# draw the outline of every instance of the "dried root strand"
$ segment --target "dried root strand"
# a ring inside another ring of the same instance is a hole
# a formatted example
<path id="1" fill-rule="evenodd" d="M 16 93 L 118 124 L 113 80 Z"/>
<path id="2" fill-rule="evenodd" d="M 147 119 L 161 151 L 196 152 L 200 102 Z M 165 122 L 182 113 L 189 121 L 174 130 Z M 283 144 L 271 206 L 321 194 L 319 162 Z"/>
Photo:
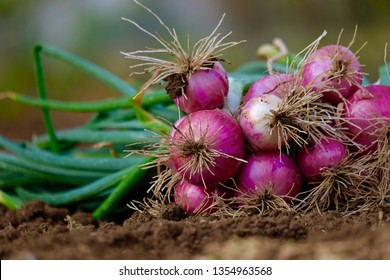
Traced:
<path id="1" fill-rule="evenodd" d="M 380 121 L 379 127 L 380 133 L 377 141 L 377 149 L 373 153 L 366 156 L 365 158 L 369 167 L 369 176 L 377 180 L 377 184 L 367 187 L 364 186 L 358 190 L 358 195 L 355 202 L 358 206 L 358 211 L 371 212 L 376 212 L 384 210 L 389 211 L 390 209 L 390 124 L 385 121 Z"/>
<path id="2" fill-rule="evenodd" d="M 332 63 L 333 68 L 329 69 L 330 73 L 324 73 L 330 77 L 330 80 L 346 79 L 349 84 L 357 86 L 359 89 L 363 86 L 352 78 L 358 73 L 355 71 L 351 71 L 349 66 L 351 62 L 352 57 L 346 60 L 347 51 L 351 50 L 351 48 L 355 42 L 356 37 L 357 33 L 357 26 L 356 26 L 351 40 L 344 51 L 337 49 L 337 51 L 334 55 Z M 367 42 L 364 42 L 359 48 L 359 49 L 353 52 L 357 59 L 360 59 L 359 54 L 362 49 L 366 46 Z M 343 32 L 343 28 L 340 32 L 337 42 L 338 47 L 340 45 L 341 37 Z M 344 99 L 340 93 L 340 97 L 344 100 Z M 366 75 L 366 72 L 361 74 Z"/>
<path id="3" fill-rule="evenodd" d="M 137 212 L 143 213 L 145 212 L 152 216 L 156 218 L 162 218 L 163 212 L 164 207 L 172 203 L 170 200 L 170 196 L 165 195 L 161 193 L 153 197 L 146 197 L 141 201 L 132 200 L 130 203 L 126 205 L 131 209 Z"/>
<path id="4" fill-rule="evenodd" d="M 170 159 L 169 144 L 169 136 L 155 135 L 161 140 L 157 142 L 145 140 L 146 141 L 142 143 L 144 148 L 140 149 L 135 149 L 123 150 L 128 153 L 126 157 L 134 155 L 139 155 L 156 158 L 151 161 L 144 164 L 140 165 L 140 168 L 145 169 L 157 169 L 157 175 L 153 177 L 153 179 L 147 193 L 152 193 L 154 197 L 159 197 L 165 193 L 165 196 L 170 196 L 171 188 L 178 180 L 179 175 L 174 173 L 167 165 Z"/>
<path id="5" fill-rule="evenodd" d="M 270 182 L 270 186 L 259 193 L 250 195 L 239 190 L 235 183 L 233 179 L 232 179 L 234 187 L 225 187 L 239 194 L 239 196 L 235 196 L 231 198 L 227 201 L 225 201 L 224 207 L 222 207 L 218 213 L 219 216 L 232 217 L 237 217 L 257 215 L 269 215 L 276 212 L 293 212 L 294 210 L 290 203 L 285 200 L 285 199 L 289 200 L 293 198 L 280 196 L 275 194 L 272 184 Z"/>

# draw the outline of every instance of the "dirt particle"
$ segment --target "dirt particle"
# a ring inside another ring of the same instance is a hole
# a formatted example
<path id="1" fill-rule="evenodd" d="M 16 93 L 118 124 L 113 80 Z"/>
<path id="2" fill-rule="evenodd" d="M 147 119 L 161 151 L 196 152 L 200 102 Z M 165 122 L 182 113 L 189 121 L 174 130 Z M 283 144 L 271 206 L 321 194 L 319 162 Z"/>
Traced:
<path id="1" fill-rule="evenodd" d="M 173 221 L 179 221 L 186 218 L 187 216 L 186 211 L 177 205 L 173 203 L 165 205 L 164 205 L 161 211 L 161 215 L 162 219 Z"/>

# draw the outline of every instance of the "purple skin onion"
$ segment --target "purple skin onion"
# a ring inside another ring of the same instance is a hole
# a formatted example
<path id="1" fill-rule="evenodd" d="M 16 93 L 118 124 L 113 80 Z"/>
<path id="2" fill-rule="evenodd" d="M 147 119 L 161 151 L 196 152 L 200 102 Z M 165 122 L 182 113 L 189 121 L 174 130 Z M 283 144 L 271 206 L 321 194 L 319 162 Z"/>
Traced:
<path id="1" fill-rule="evenodd" d="M 282 99 L 275 95 L 264 95 L 266 94 L 250 99 L 242 108 L 239 118 L 239 122 L 242 130 L 249 145 L 253 151 L 273 151 L 278 149 L 279 141 L 278 131 L 274 130 L 271 130 L 270 123 L 271 110 L 276 111 Z M 282 141 L 281 144 L 285 144 Z"/>
<path id="2" fill-rule="evenodd" d="M 346 125 L 350 133 L 355 136 L 354 141 L 361 145 L 365 145 L 365 149 L 363 153 L 373 152 L 377 149 L 377 145 L 376 141 L 380 135 L 381 121 L 390 123 L 390 86 L 384 85 L 370 85 L 355 92 L 348 100 L 344 109 L 344 115 L 347 121 Z"/>
<path id="3" fill-rule="evenodd" d="M 290 200 L 286 197 L 294 197 L 301 191 L 302 183 L 301 175 L 298 168 L 292 159 L 288 156 L 278 151 L 272 152 L 263 152 L 250 155 L 247 159 L 247 163 L 243 164 L 242 168 L 236 177 L 237 190 L 234 195 L 239 197 L 242 196 L 247 196 L 258 195 L 266 189 L 271 187 L 275 195 L 282 196 L 286 201 Z"/>
<path id="4" fill-rule="evenodd" d="M 362 82 L 362 68 L 357 58 L 350 50 L 343 46 L 337 45 L 329 45 L 320 48 L 308 57 L 308 61 L 304 66 L 302 73 L 304 85 L 308 85 L 314 91 L 321 91 L 323 95 L 323 99 L 331 104 L 336 105 L 347 98 L 361 86 Z M 321 90 L 325 87 L 330 89 L 323 92 L 324 91 Z"/>
<path id="5" fill-rule="evenodd" d="M 203 186 L 195 185 L 185 180 L 181 180 L 175 187 L 174 198 L 174 202 L 187 212 L 197 214 L 211 214 L 217 210 L 217 201 L 218 197 L 228 198 L 227 190 L 226 190 L 219 186 L 215 187 L 210 187 L 204 188 Z"/>
<path id="6" fill-rule="evenodd" d="M 179 172 L 186 180 L 196 185 L 209 186 L 225 182 L 234 176 L 239 169 L 245 155 L 245 146 L 244 137 L 236 120 L 229 114 L 219 109 L 213 110 L 202 110 L 185 116 L 177 122 L 171 137 L 169 148 L 170 156 L 170 162 L 174 167 L 172 170 Z"/>
<path id="7" fill-rule="evenodd" d="M 174 101 L 182 111 L 188 114 L 201 110 L 209 110 L 223 107 L 228 93 L 228 79 L 227 74 L 220 62 L 215 62 L 212 68 L 207 70 L 197 70 L 193 73 L 189 74 L 186 87 L 184 89 L 184 94 L 174 99 Z"/>
<path id="8" fill-rule="evenodd" d="M 320 143 L 314 145 L 309 147 L 302 147 L 298 152 L 296 160 L 297 165 L 306 183 L 312 183 L 321 181 L 323 178 L 320 171 L 324 168 L 331 167 L 336 168 L 344 157 L 346 156 L 346 148 L 344 144 L 339 141 L 331 139 L 321 139 Z"/>
<path id="9" fill-rule="evenodd" d="M 251 98 L 258 97 L 264 94 L 268 94 L 275 95 L 280 98 L 283 98 L 285 94 L 291 90 L 291 82 L 294 76 L 290 74 L 272 74 L 274 75 L 269 75 L 261 78 L 254 83 L 252 85 L 244 97 L 243 100 L 244 103 L 248 102 Z"/>

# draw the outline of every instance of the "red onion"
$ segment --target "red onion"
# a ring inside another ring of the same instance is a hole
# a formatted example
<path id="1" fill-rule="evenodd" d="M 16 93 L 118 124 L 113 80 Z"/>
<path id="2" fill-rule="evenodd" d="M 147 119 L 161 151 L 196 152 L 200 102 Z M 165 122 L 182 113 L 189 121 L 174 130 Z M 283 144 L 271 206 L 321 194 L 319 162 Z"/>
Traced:
<path id="1" fill-rule="evenodd" d="M 190 213 L 201 214 L 209 214 L 217 210 L 217 203 L 218 197 L 227 198 L 227 191 L 220 186 L 204 188 L 203 186 L 195 185 L 190 183 L 185 180 L 181 180 L 175 187 L 174 199 L 175 203 L 185 210 Z"/>
<path id="2" fill-rule="evenodd" d="M 272 152 L 263 152 L 250 155 L 247 159 L 247 163 L 243 165 L 236 177 L 236 182 L 238 190 L 235 192 L 235 196 L 257 195 L 266 189 L 271 187 L 275 195 L 282 196 L 288 201 L 288 197 L 294 197 L 300 192 L 302 184 L 301 174 L 293 160 L 288 156 L 278 151 Z"/>
<path id="3" fill-rule="evenodd" d="M 288 74 L 272 74 L 274 75 L 269 75 L 261 78 L 254 83 L 253 83 L 246 94 L 243 99 L 244 103 L 248 102 L 252 98 L 260 96 L 264 94 L 270 94 L 275 95 L 280 98 L 283 98 L 285 94 L 291 90 L 291 81 L 294 75 Z"/>
<path id="4" fill-rule="evenodd" d="M 390 86 L 382 85 L 370 85 L 357 91 L 349 98 L 344 110 L 345 117 L 347 121 L 346 125 L 351 133 L 355 136 L 354 141 L 362 145 L 366 146 L 365 153 L 376 150 L 377 146 L 376 140 L 377 140 L 381 132 L 380 131 L 381 122 L 385 122 L 390 123 Z"/>
<path id="5" fill-rule="evenodd" d="M 346 154 L 346 148 L 343 143 L 339 141 L 331 139 L 321 139 L 320 143 L 313 145 L 309 147 L 302 147 L 298 152 L 296 162 L 301 172 L 303 178 L 307 183 L 318 182 L 322 179 L 321 170 L 327 167 L 337 167 Z"/>
<path id="6" fill-rule="evenodd" d="M 215 62 L 212 68 L 205 70 L 198 70 L 192 73 L 187 74 L 187 81 L 182 95 L 180 91 L 176 94 L 180 95 L 173 100 L 178 106 L 182 110 L 186 113 L 192 113 L 201 110 L 214 109 L 223 107 L 228 91 L 228 82 L 227 73 L 219 62 Z"/>
<path id="7" fill-rule="evenodd" d="M 189 36 L 184 46 L 180 41 L 179 37 L 174 28 L 168 27 L 157 14 L 144 5 L 134 0 L 135 3 L 140 6 L 149 13 L 159 22 L 165 31 L 168 38 L 164 38 L 164 34 L 158 34 L 149 31 L 133 20 L 129 19 L 123 18 L 151 37 L 158 43 L 158 47 L 128 52 L 122 52 L 127 58 L 140 61 L 130 68 L 143 68 L 143 70 L 134 72 L 131 74 L 153 73 L 152 77 L 146 82 L 138 93 L 136 97 L 141 98 L 147 88 L 154 84 L 159 84 L 163 81 L 167 82 L 166 89 L 167 93 L 182 110 L 188 114 L 200 110 L 222 108 L 228 92 L 228 82 L 227 73 L 219 62 L 221 61 L 222 51 L 241 43 L 245 41 L 231 42 L 225 42 L 230 33 L 223 35 L 218 31 L 224 17 L 223 15 L 217 25 L 209 35 L 198 40 L 192 47 L 189 43 Z"/>
<path id="8" fill-rule="evenodd" d="M 277 129 L 272 130 L 270 126 L 270 118 L 272 110 L 276 111 L 278 109 L 278 105 L 282 102 L 282 99 L 275 95 L 264 95 L 250 99 L 242 108 L 239 118 L 240 125 L 248 143 L 254 151 L 268 151 L 277 150 L 279 146 L 279 138 Z"/>
<path id="9" fill-rule="evenodd" d="M 335 105 L 347 98 L 361 86 L 362 82 L 362 68 L 356 56 L 346 47 L 338 45 L 329 45 L 318 49 L 313 54 L 308 57 L 308 61 L 304 66 L 302 72 L 303 80 L 303 84 L 309 86 L 315 91 L 321 91 L 323 95 L 323 99 L 328 102 Z"/>
<path id="10" fill-rule="evenodd" d="M 236 120 L 229 114 L 219 109 L 213 110 L 202 110 L 185 116 L 179 120 L 172 135 L 169 146 L 170 157 L 175 170 L 181 174 L 186 180 L 194 184 L 201 185 L 211 185 L 225 182 L 235 175 L 239 169 L 243 160 L 245 153 L 245 147 L 244 138 L 240 128 Z"/>

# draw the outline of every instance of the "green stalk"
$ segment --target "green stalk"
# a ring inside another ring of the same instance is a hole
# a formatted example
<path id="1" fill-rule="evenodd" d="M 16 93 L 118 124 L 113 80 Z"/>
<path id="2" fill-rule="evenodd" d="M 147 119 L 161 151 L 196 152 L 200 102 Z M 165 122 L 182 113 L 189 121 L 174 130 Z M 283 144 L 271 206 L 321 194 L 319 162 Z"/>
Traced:
<path id="1" fill-rule="evenodd" d="M 7 92 L 1 95 L 0 98 L 6 98 L 22 103 L 29 105 L 53 110 L 71 112 L 97 112 L 118 109 L 122 109 L 131 108 L 130 102 L 128 97 L 124 97 L 106 100 L 101 101 L 83 102 L 74 102 L 64 101 L 49 99 L 40 99 L 29 96 L 15 92 Z"/>
<path id="2" fill-rule="evenodd" d="M 39 149 L 34 146 L 27 147 L 23 147 L 1 136 L 0 137 L 0 147 L 2 147 L 6 150 L 13 153 L 19 157 L 39 164 L 70 169 L 85 170 L 99 170 L 108 172 L 120 170 L 132 165 L 137 165 L 143 160 L 143 156 L 135 156 L 124 158 L 105 157 L 103 158 L 83 158 L 67 155 L 60 155 L 52 153 L 48 151 Z"/>
<path id="3" fill-rule="evenodd" d="M 229 78 L 233 79 L 235 82 L 241 84 L 244 90 L 247 89 L 255 82 L 259 79 L 265 76 L 264 74 L 252 73 L 248 73 L 234 72 L 229 74 Z"/>
<path id="4" fill-rule="evenodd" d="M 249 74 L 268 75 L 268 67 L 267 62 L 263 61 L 252 61 L 242 65 L 235 69 L 234 73 Z M 273 65 L 273 70 L 276 72 L 285 73 L 287 70 L 290 71 L 289 67 L 285 64 L 277 62 L 276 61 Z"/>
<path id="5" fill-rule="evenodd" d="M 47 202 L 48 204 L 56 206 L 65 205 L 81 201 L 90 197 L 94 196 L 103 191 L 114 185 L 128 176 L 127 174 L 133 170 L 138 167 L 132 166 L 128 168 L 117 172 L 112 174 L 107 175 L 93 182 L 78 188 L 73 188 L 69 190 L 60 192 L 52 193 L 37 193 L 31 192 L 23 188 L 16 188 L 16 193 L 20 196 L 22 200 L 26 201 L 38 199 Z M 134 186 L 131 185 L 127 188 L 131 188 Z"/>
<path id="6" fill-rule="evenodd" d="M 154 91 L 149 91 L 145 92 L 144 97 L 143 95 L 142 103 L 141 103 L 143 107 L 147 107 L 152 105 L 161 104 L 167 105 L 170 104 L 174 104 L 172 100 L 166 92 L 165 90 L 156 90 Z"/>
<path id="7" fill-rule="evenodd" d="M 384 65 L 382 65 L 379 69 L 379 78 L 380 84 L 385 85 L 390 85 L 390 61 Z"/>
<path id="8" fill-rule="evenodd" d="M 8 194 L 5 192 L 0 190 L 0 203 L 13 210 L 17 210 L 19 208 L 23 205 L 23 203 L 18 197 Z"/>
<path id="9" fill-rule="evenodd" d="M 93 122 L 87 125 L 88 128 L 95 129 L 114 129 L 125 130 L 123 129 L 132 130 L 136 129 L 134 130 L 144 129 L 144 127 L 138 120 L 134 119 L 135 120 L 121 121 L 117 121 L 105 120 L 98 122 Z"/>
<path id="10" fill-rule="evenodd" d="M 137 118 L 143 125 L 147 130 L 154 132 L 161 135 L 168 134 L 169 134 L 171 130 L 171 126 L 161 120 L 157 118 L 152 114 L 147 111 L 141 107 L 134 105 L 133 108 Z"/>
<path id="11" fill-rule="evenodd" d="M 15 101 L 33 106 L 41 107 L 47 111 L 48 109 L 60 111 L 75 112 L 99 112 L 118 109 L 127 109 L 132 107 L 130 99 L 127 97 L 122 97 L 99 101 L 81 102 L 73 102 L 56 100 L 44 98 L 35 98 L 30 96 L 15 92 L 5 92 L 0 94 L 0 99 L 10 99 Z M 162 95 L 160 91 L 155 93 L 151 93 L 146 96 L 142 104 L 145 107 L 150 106 L 156 104 L 168 104 L 172 102 L 171 98 L 166 94 Z"/>
<path id="12" fill-rule="evenodd" d="M 44 165 L 31 162 L 9 154 L 0 153 L 0 167 L 6 170 L 20 170 L 26 174 L 36 174 L 40 177 L 45 177 L 53 181 L 63 182 L 75 184 L 85 183 L 102 177 L 103 176 L 107 175 L 107 172 L 99 171 L 82 170 L 70 169 L 55 167 L 48 165 Z"/>
<path id="13" fill-rule="evenodd" d="M 118 144 L 123 145 L 139 143 L 150 141 L 152 134 L 149 132 L 140 130 L 124 131 L 98 131 L 90 129 L 82 128 L 76 128 L 72 129 L 69 129 L 57 131 L 57 136 L 58 140 L 63 141 L 75 142 L 86 143 L 91 143 L 108 142 L 114 145 Z M 37 137 L 34 141 L 34 144 L 38 146 L 45 145 L 49 139 L 47 135 Z M 157 141 L 160 139 L 154 139 Z"/>
<path id="14" fill-rule="evenodd" d="M 136 92 L 134 88 L 112 73 L 93 63 L 87 60 L 76 55 L 56 47 L 46 44 L 40 44 L 35 47 L 36 50 L 66 63 L 73 66 L 78 69 L 102 82 L 113 89 L 117 90 L 125 96 L 129 97 L 133 97 Z"/>
<path id="15" fill-rule="evenodd" d="M 17 174 L 20 174 L 17 176 L 29 176 L 35 180 L 38 180 L 48 182 L 53 182 L 64 183 L 68 184 L 77 185 L 81 183 L 79 180 L 75 180 L 72 178 L 66 177 L 62 177 L 55 175 L 45 173 L 36 171 L 25 167 L 23 167 L 9 160 L 2 158 L 0 160 L 0 169 L 5 169 L 3 170 L 11 171 Z M 0 157 L 2 157 L 1 155 L 0 153 Z"/>
<path id="16" fill-rule="evenodd" d="M 36 76 L 37 88 L 40 99 L 45 100 L 47 97 L 45 84 L 42 65 L 40 57 L 40 54 L 41 48 L 37 47 L 35 48 L 34 49 L 34 59 Z M 50 145 L 53 152 L 58 153 L 60 149 L 59 148 L 56 137 L 55 132 L 50 114 L 50 112 L 48 108 L 41 108 L 45 125 L 48 134 L 50 139 Z"/>
<path id="17" fill-rule="evenodd" d="M 104 218 L 116 207 L 118 207 L 118 205 L 129 193 L 140 180 L 142 180 L 148 171 L 148 170 L 141 168 L 141 166 L 134 166 L 128 170 L 128 172 L 126 175 L 114 190 L 104 201 L 92 214 L 94 218 L 98 220 Z M 150 162 L 155 158 L 149 157 L 144 160 L 142 164 L 146 164 Z"/>
<path id="18" fill-rule="evenodd" d="M 13 173 L 9 172 L 8 174 L 4 174 L 0 176 L 0 189 L 12 189 L 16 186 L 19 186 L 34 183 L 38 181 L 34 176 L 21 174 L 12 172 Z"/>

